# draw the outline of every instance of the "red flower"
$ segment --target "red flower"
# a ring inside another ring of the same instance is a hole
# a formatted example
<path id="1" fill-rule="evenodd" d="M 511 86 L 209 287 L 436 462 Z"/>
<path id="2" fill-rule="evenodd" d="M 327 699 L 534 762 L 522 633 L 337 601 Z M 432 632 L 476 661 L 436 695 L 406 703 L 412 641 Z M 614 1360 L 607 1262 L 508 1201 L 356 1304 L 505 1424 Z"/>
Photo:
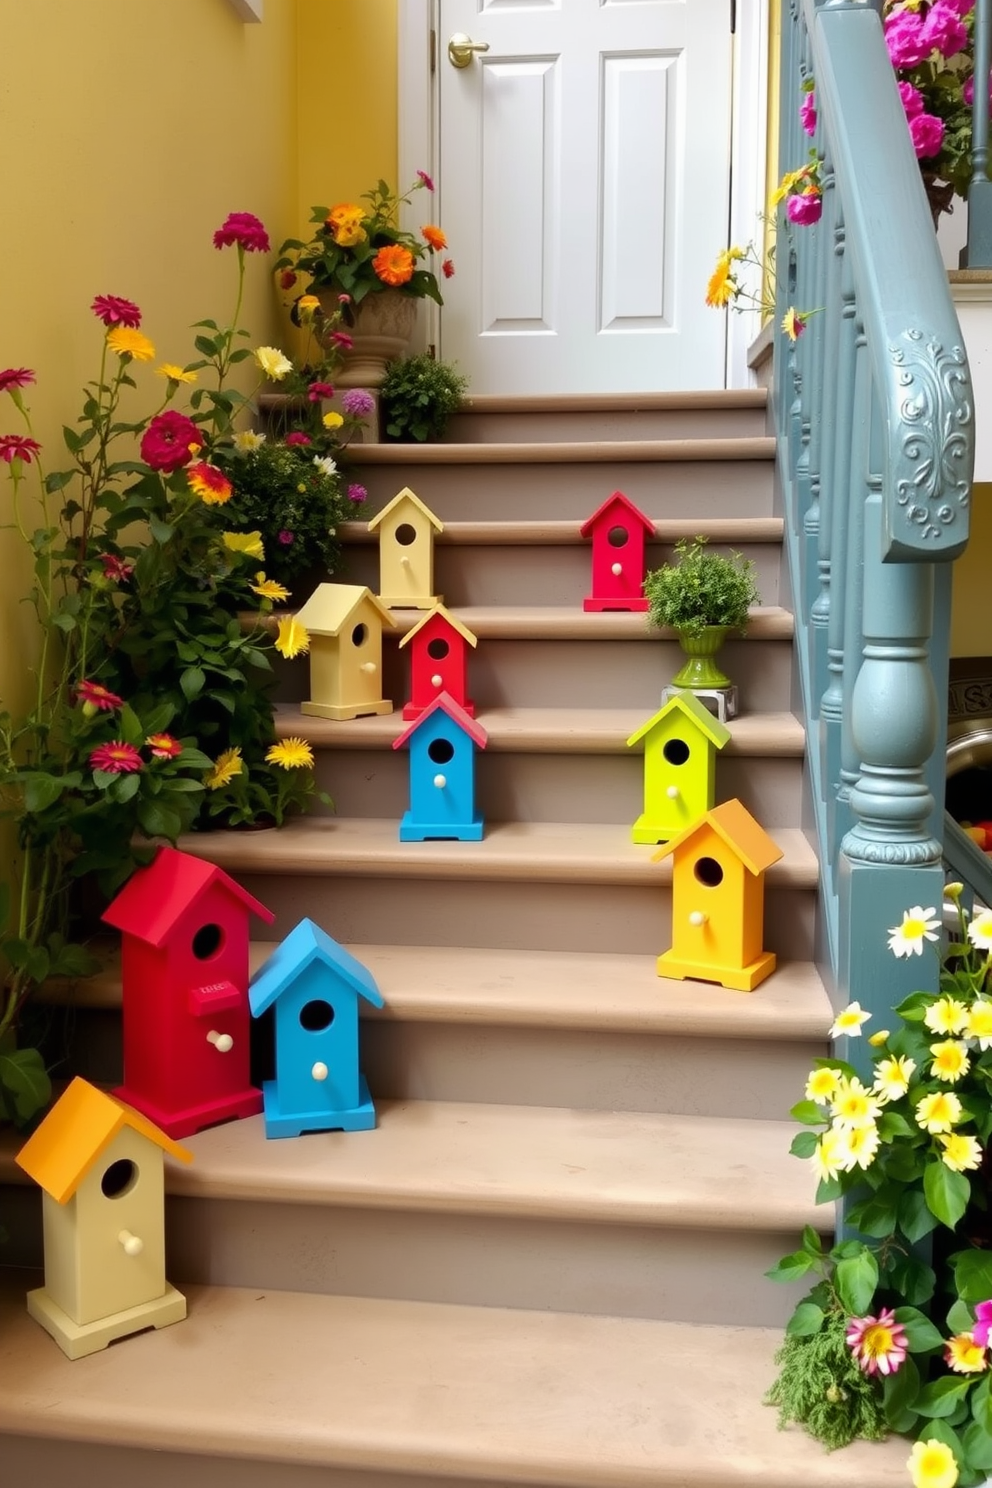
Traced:
<path id="1" fill-rule="evenodd" d="M 134 573 L 134 565 L 127 562 L 116 555 L 110 554 L 104 554 L 99 557 L 103 567 L 104 578 L 121 583 L 127 582 Z"/>
<path id="2" fill-rule="evenodd" d="M 280 275 L 279 283 L 281 288 L 288 291 L 289 289 L 293 288 L 297 281 L 297 276 L 293 270 L 289 269 L 284 269 Z"/>
<path id="3" fill-rule="evenodd" d="M 203 441 L 200 432 L 191 419 L 175 410 L 167 410 L 152 419 L 141 440 L 140 451 L 143 459 L 152 469 L 169 474 L 188 464 L 192 456 L 190 450 L 191 445 L 199 446 Z"/>
<path id="4" fill-rule="evenodd" d="M 345 350 L 349 350 L 353 349 L 354 343 L 352 337 L 344 332 L 337 331 L 330 334 L 329 340 L 339 347 Z"/>
<path id="5" fill-rule="evenodd" d="M 75 688 L 76 701 L 95 710 L 112 711 L 123 706 L 123 700 L 100 683 L 83 679 Z"/>
<path id="6" fill-rule="evenodd" d="M 306 446 L 312 443 L 311 437 L 301 431 L 294 431 L 286 435 L 284 442 L 286 446 Z"/>
<path id="7" fill-rule="evenodd" d="M 0 393 L 15 388 L 19 389 L 35 382 L 35 373 L 27 368 L 11 368 L 0 372 Z"/>
<path id="8" fill-rule="evenodd" d="M 170 759 L 178 757 L 182 752 L 183 747 L 180 742 L 167 733 L 159 733 L 148 736 L 145 742 L 151 753 L 155 758 Z"/>
<path id="9" fill-rule="evenodd" d="M 325 382 L 315 381 L 308 386 L 307 395 L 310 402 L 317 402 L 323 399 L 332 397 L 334 393 L 334 389 L 332 385 Z"/>
<path id="10" fill-rule="evenodd" d="M 230 213 L 220 229 L 215 231 L 213 238 L 214 246 L 219 249 L 234 244 L 246 251 L 268 252 L 270 245 L 268 235 L 261 221 L 251 213 Z"/>
<path id="11" fill-rule="evenodd" d="M 114 295 L 98 295 L 91 304 L 91 311 L 109 328 L 120 325 L 130 328 L 139 328 L 141 323 L 141 310 L 134 302 Z"/>
<path id="12" fill-rule="evenodd" d="M 455 267 L 452 260 L 447 259 L 442 262 L 442 272 L 445 278 L 449 279 L 455 275 Z"/>
<path id="13" fill-rule="evenodd" d="M 89 762 L 93 769 L 114 774 L 136 772 L 142 770 L 143 764 L 140 753 L 134 745 L 121 741 L 113 741 L 96 747 L 89 755 Z"/>
<path id="14" fill-rule="evenodd" d="M 428 191 L 433 193 L 435 189 L 434 182 L 427 172 L 418 169 L 416 173 L 421 183 Z"/>
<path id="15" fill-rule="evenodd" d="M 189 466 L 187 473 L 187 478 L 190 488 L 206 504 L 225 504 L 230 498 L 233 492 L 232 483 L 220 468 L 206 461 L 199 461 Z"/>
<path id="16" fill-rule="evenodd" d="M 0 435 L 0 458 L 10 465 L 16 457 L 26 463 L 30 463 L 39 454 L 41 447 L 37 441 L 28 437 L 14 434 Z"/>

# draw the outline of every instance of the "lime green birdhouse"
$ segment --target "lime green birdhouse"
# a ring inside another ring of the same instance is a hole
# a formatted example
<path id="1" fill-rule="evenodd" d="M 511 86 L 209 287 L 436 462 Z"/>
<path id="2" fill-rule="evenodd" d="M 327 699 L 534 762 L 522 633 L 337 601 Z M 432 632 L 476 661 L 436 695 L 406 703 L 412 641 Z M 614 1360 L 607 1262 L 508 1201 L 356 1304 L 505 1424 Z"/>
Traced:
<path id="1" fill-rule="evenodd" d="M 631 829 L 634 843 L 655 844 L 675 837 L 713 807 L 715 799 L 715 754 L 731 738 L 730 730 L 706 709 L 691 691 L 678 692 L 627 740 L 628 748 L 644 742 L 644 810 Z"/>

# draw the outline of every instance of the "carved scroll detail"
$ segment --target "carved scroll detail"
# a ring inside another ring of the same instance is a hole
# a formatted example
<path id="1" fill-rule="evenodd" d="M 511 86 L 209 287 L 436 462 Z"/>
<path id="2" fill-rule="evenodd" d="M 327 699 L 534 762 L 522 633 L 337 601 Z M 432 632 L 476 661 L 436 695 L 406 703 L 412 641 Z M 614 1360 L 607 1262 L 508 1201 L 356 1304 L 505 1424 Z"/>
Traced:
<path id="1" fill-rule="evenodd" d="M 904 540 L 913 543 L 928 540 L 937 544 L 949 532 L 957 539 L 956 522 L 966 521 L 970 495 L 968 463 L 973 414 L 972 392 L 965 351 L 959 344 L 946 349 L 940 341 L 915 328 L 904 332 L 900 344 L 889 345 L 889 353 L 900 389 L 897 426 L 891 431 L 892 489 L 899 510 L 897 521 L 904 529 Z"/>

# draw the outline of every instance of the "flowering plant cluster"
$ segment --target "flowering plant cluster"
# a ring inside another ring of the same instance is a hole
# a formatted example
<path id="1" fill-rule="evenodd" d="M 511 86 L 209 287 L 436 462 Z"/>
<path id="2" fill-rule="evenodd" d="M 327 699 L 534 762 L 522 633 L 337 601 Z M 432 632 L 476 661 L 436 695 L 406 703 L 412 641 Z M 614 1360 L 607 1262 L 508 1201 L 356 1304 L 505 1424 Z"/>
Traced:
<path id="1" fill-rule="evenodd" d="M 872 1073 L 863 1077 L 853 1065 L 834 1058 L 817 1060 L 793 1117 L 807 1128 L 795 1137 L 791 1151 L 810 1163 L 819 1181 L 818 1202 L 851 1196 L 846 1218 L 852 1235 L 824 1253 L 817 1233 L 807 1228 L 800 1247 L 769 1274 L 779 1280 L 816 1276 L 812 1291 L 795 1307 L 778 1360 L 783 1367 L 770 1395 L 784 1422 L 795 1419 L 831 1447 L 895 1431 L 917 1438 L 908 1464 L 914 1488 L 951 1488 L 983 1482 L 992 1465 L 992 1237 L 986 1152 L 992 1131 L 992 910 L 969 913 L 961 904 L 960 883 L 944 891 L 958 905 L 958 930 L 944 949 L 938 993 L 913 993 L 895 1011 L 899 1027 L 870 1034 Z M 920 956 L 941 931 L 935 910 L 916 906 L 889 933 L 889 946 L 896 957 Z M 839 1014 L 830 1033 L 858 1037 L 871 1017 L 855 1002 Z"/>
<path id="2" fill-rule="evenodd" d="M 315 206 L 310 220 L 318 226 L 309 242 L 289 238 L 282 244 L 276 265 L 283 289 L 292 289 L 300 272 L 309 275 L 311 290 L 331 290 L 348 298 L 342 303 L 345 322 L 353 324 L 353 310 L 368 294 L 394 287 L 415 298 L 431 297 L 438 305 L 443 303 L 436 271 L 430 266 L 447 248 L 447 238 L 440 227 L 425 223 L 418 236 L 398 226 L 399 205 L 410 204 L 414 192 L 424 189 L 433 194 L 434 184 L 426 172 L 418 171 L 416 179 L 404 195 L 395 194 L 383 179 L 373 190 L 363 194 L 359 203 L 343 202 L 331 207 Z M 439 257 L 439 273 L 449 279 L 455 272 L 451 257 Z"/>

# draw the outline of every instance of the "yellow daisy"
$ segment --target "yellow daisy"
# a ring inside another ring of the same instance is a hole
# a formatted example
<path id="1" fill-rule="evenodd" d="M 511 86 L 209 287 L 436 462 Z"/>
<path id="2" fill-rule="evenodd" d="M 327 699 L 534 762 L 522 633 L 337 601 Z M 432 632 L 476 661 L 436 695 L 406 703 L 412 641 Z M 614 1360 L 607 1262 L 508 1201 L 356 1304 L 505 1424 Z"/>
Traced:
<path id="1" fill-rule="evenodd" d="M 739 287 L 731 275 L 731 259 L 728 251 L 720 254 L 715 268 L 708 281 L 705 299 L 707 307 L 722 308 L 733 300 L 739 292 Z"/>
<path id="2" fill-rule="evenodd" d="M 977 1040 L 979 1047 L 984 1050 L 992 1046 L 992 1001 L 982 998 L 973 1003 L 968 1011 L 968 1020 L 965 1032 L 967 1038 Z"/>
<path id="3" fill-rule="evenodd" d="M 280 654 L 289 659 L 309 651 L 310 637 L 305 627 L 293 616 L 284 616 L 279 622 L 277 637 L 274 643 L 275 647 Z"/>
<path id="4" fill-rule="evenodd" d="M 118 326 L 109 331 L 106 338 L 107 347 L 118 356 L 128 355 L 137 361 L 151 361 L 155 356 L 155 348 L 150 339 L 140 330 L 124 326 Z"/>
<path id="5" fill-rule="evenodd" d="M 342 426 L 344 420 L 342 415 L 338 411 L 331 410 L 324 414 L 322 421 L 324 427 L 329 430 L 334 430 Z"/>
<path id="6" fill-rule="evenodd" d="M 877 1127 L 872 1122 L 854 1127 L 841 1129 L 839 1133 L 840 1141 L 839 1146 L 841 1164 L 845 1171 L 850 1171 L 856 1166 L 866 1170 L 873 1161 L 880 1145 L 880 1139 Z"/>
<path id="7" fill-rule="evenodd" d="M 194 371 L 189 371 L 175 364 L 163 363 L 156 371 L 156 375 L 162 376 L 173 382 L 191 384 L 197 381 L 198 374 Z"/>
<path id="8" fill-rule="evenodd" d="M 952 1171 L 958 1172 L 977 1169 L 980 1165 L 982 1158 L 982 1147 L 975 1136 L 958 1133 L 942 1134 L 939 1139 L 943 1147 L 942 1160 Z"/>
<path id="9" fill-rule="evenodd" d="M 949 995 L 945 995 L 926 1008 L 923 1020 L 927 1028 L 933 1032 L 952 1035 L 963 1032 L 969 1021 L 968 1011 L 965 1005 Z"/>
<path id="10" fill-rule="evenodd" d="M 835 1180 L 843 1169 L 847 1156 L 848 1149 L 843 1139 L 843 1134 L 839 1129 L 832 1127 L 822 1134 L 810 1159 L 818 1181 L 825 1182 Z"/>
<path id="11" fill-rule="evenodd" d="M 208 789 L 215 790 L 222 788 L 230 783 L 237 776 L 243 773 L 243 763 L 240 748 L 234 747 L 221 753 L 215 761 L 213 767 L 204 778 L 204 783 Z"/>
<path id="12" fill-rule="evenodd" d="M 256 531 L 250 533 L 226 532 L 222 534 L 224 545 L 230 550 L 264 562 L 264 548 L 260 531 Z"/>
<path id="13" fill-rule="evenodd" d="M 871 1014 L 862 1010 L 858 1002 L 854 1002 L 838 1013 L 829 1032 L 830 1038 L 835 1038 L 843 1034 L 852 1037 L 860 1036 L 863 1024 L 870 1019 Z"/>
<path id="14" fill-rule="evenodd" d="M 314 760 L 313 752 L 309 743 L 300 737 L 289 737 L 275 744 L 268 749 L 265 758 L 267 763 L 273 764 L 287 770 L 313 766 Z"/>
<path id="15" fill-rule="evenodd" d="M 239 453 L 249 453 L 255 451 L 265 443 L 267 435 L 249 430 L 236 433 L 233 437 L 234 448 Z"/>
<path id="16" fill-rule="evenodd" d="M 281 351 L 272 347 L 262 346 L 255 349 L 254 356 L 257 364 L 266 377 L 272 380 L 280 380 L 293 370 L 293 363 Z"/>
<path id="17" fill-rule="evenodd" d="M 963 1119 L 963 1109 L 960 1099 L 952 1092 L 939 1091 L 922 1098 L 915 1107 L 915 1118 L 918 1125 L 932 1135 L 948 1132 Z"/>
<path id="18" fill-rule="evenodd" d="M 962 1374 L 983 1372 L 988 1366 L 987 1350 L 976 1343 L 971 1332 L 964 1332 L 951 1337 L 947 1342 L 944 1352 L 944 1359 L 952 1371 Z"/>
<path id="19" fill-rule="evenodd" d="M 805 1093 L 805 1098 L 823 1104 L 828 1104 L 836 1093 L 840 1078 L 839 1072 L 829 1067 L 821 1067 L 811 1071 L 806 1084 Z"/>
<path id="20" fill-rule="evenodd" d="M 855 1128 L 873 1124 L 880 1112 L 880 1105 L 873 1092 L 865 1087 L 856 1077 L 841 1077 L 831 1103 L 831 1111 L 836 1125 L 846 1128 Z"/>
<path id="21" fill-rule="evenodd" d="M 915 1061 L 907 1056 L 897 1056 L 879 1061 L 875 1068 L 875 1079 L 873 1088 L 881 1102 L 887 1102 L 899 1099 L 907 1093 L 911 1077 L 917 1066 Z"/>
<path id="22" fill-rule="evenodd" d="M 968 1071 L 970 1064 L 966 1043 L 954 1040 L 947 1040 L 930 1046 L 930 1051 L 934 1058 L 930 1068 L 932 1075 L 953 1084 L 962 1078 Z"/>
<path id="23" fill-rule="evenodd" d="M 913 1446 L 910 1457 L 907 1462 L 913 1488 L 955 1488 L 959 1475 L 958 1465 L 952 1449 L 939 1439 L 930 1438 L 925 1441 L 917 1441 Z"/>
<path id="24" fill-rule="evenodd" d="M 250 586 L 253 592 L 267 599 L 279 602 L 287 600 L 290 596 L 290 591 L 276 581 L 266 578 L 264 572 L 260 572 L 255 575 L 256 583 Z"/>
<path id="25" fill-rule="evenodd" d="M 873 1047 L 880 1047 L 884 1045 L 890 1036 L 890 1030 L 886 1029 L 882 1029 L 869 1036 L 867 1042 Z"/>
<path id="26" fill-rule="evenodd" d="M 992 910 L 986 909 L 976 912 L 972 919 L 967 932 L 969 939 L 976 948 L 992 952 Z"/>

